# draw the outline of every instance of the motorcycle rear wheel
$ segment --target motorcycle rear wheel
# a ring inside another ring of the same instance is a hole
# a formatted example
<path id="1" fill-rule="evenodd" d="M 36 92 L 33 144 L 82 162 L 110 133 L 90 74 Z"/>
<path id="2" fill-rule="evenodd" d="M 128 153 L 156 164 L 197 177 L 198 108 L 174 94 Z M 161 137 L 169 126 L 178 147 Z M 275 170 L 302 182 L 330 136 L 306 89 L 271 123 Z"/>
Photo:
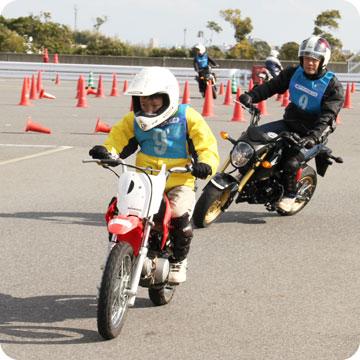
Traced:
<path id="1" fill-rule="evenodd" d="M 223 211 L 223 207 L 228 201 L 231 194 L 230 188 L 228 188 L 221 190 L 216 187 L 210 183 L 204 190 L 196 203 L 194 210 L 193 217 L 193 222 L 195 226 L 199 228 L 203 228 L 207 227 L 217 220 Z"/>
<path id="2" fill-rule="evenodd" d="M 157 306 L 160 306 L 168 304 L 172 299 L 174 295 L 176 288 L 176 286 L 168 284 L 163 285 L 155 286 L 149 288 L 148 291 L 149 297 L 153 304 Z"/>
<path id="3" fill-rule="evenodd" d="M 291 211 L 287 212 L 280 209 L 275 209 L 279 214 L 283 216 L 291 216 L 296 214 L 299 212 L 307 205 L 314 193 L 317 185 L 317 176 L 315 171 L 311 166 L 306 166 L 303 170 L 301 177 L 298 183 L 297 199 Z"/>
<path id="4" fill-rule="evenodd" d="M 134 259 L 132 247 L 126 243 L 118 243 L 112 249 L 108 258 L 102 278 L 99 294 L 97 310 L 97 324 L 99 334 L 106 340 L 112 339 L 118 336 L 123 326 L 128 308 L 128 296 L 125 292 L 130 286 L 131 275 Z"/>

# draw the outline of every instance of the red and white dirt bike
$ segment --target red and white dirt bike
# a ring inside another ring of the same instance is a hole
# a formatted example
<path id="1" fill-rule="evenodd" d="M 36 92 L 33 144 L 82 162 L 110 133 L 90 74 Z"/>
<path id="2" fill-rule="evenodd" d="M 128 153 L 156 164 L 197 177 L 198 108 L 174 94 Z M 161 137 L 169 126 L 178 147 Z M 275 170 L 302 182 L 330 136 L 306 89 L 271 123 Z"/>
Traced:
<path id="1" fill-rule="evenodd" d="M 113 198 L 105 215 L 110 235 L 109 251 L 103 273 L 98 296 L 97 319 L 98 330 L 103 339 L 112 339 L 119 335 L 125 319 L 128 308 L 134 305 L 139 285 L 148 288 L 149 299 L 157 306 L 164 305 L 170 302 L 174 294 L 176 285 L 168 282 L 168 277 L 170 266 L 168 258 L 172 253 L 172 240 L 169 234 L 169 224 L 171 217 L 171 211 L 168 199 L 164 192 L 167 177 L 172 173 L 183 173 L 191 171 L 191 167 L 178 167 L 166 170 L 165 164 L 160 171 L 128 164 L 120 159 L 115 160 L 84 160 L 84 162 L 95 162 L 112 171 L 118 178 L 118 189 L 117 196 Z M 111 168 L 110 167 L 120 165 L 122 170 L 120 175 Z M 151 175 L 157 171 L 159 175 Z"/>

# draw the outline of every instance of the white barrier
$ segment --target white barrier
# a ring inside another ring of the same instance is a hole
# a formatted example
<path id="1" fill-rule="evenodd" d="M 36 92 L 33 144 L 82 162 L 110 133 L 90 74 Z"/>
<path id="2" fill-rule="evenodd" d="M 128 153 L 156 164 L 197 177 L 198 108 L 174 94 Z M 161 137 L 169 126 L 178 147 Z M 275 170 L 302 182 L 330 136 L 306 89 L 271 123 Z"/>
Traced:
<path id="1" fill-rule="evenodd" d="M 64 64 L 25 62 L 14 62 L 0 61 L 0 78 L 22 78 L 40 70 L 43 70 L 43 78 L 54 80 L 57 73 L 60 74 L 62 80 L 77 80 L 80 74 L 86 78 L 91 71 L 94 76 L 102 75 L 104 81 L 111 81 L 113 73 L 116 73 L 119 80 L 130 80 L 143 66 L 100 65 L 88 64 Z M 234 77 L 238 85 L 247 86 L 251 76 L 251 70 L 231 69 L 225 69 L 217 68 L 213 69 L 217 76 L 218 82 L 226 82 Z M 187 80 L 191 83 L 196 83 L 195 78 L 196 72 L 191 68 L 181 68 L 175 67 L 170 69 L 181 83 Z M 354 82 L 356 89 L 360 89 L 360 73 L 336 73 L 336 75 L 343 85 Z"/>

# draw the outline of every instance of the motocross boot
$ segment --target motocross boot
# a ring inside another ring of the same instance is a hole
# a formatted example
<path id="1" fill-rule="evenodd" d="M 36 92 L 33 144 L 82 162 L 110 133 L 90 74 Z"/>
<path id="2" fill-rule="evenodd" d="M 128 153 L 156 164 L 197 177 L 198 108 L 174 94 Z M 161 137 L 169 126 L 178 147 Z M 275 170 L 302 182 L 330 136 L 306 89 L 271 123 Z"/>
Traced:
<path id="1" fill-rule="evenodd" d="M 285 181 L 287 182 L 285 189 L 286 189 L 284 194 L 282 198 L 276 204 L 277 208 L 285 212 L 291 212 L 295 203 L 296 199 L 297 189 L 297 184 L 296 177 L 292 175 L 290 177 L 288 173 L 288 175 Z"/>

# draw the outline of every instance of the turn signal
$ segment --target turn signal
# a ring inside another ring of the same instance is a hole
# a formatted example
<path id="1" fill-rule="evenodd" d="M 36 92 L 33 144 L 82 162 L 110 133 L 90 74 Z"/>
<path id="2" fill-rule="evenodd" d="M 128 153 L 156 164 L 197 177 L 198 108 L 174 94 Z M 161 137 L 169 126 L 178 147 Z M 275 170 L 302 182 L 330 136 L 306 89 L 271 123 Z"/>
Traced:
<path id="1" fill-rule="evenodd" d="M 263 161 L 262 163 L 261 161 L 261 166 L 265 168 L 271 168 L 272 166 L 272 164 L 268 161 Z"/>
<path id="2" fill-rule="evenodd" d="M 227 140 L 229 138 L 229 134 L 227 132 L 223 131 L 221 131 L 220 134 L 221 138 L 224 138 L 222 139 Z"/>

